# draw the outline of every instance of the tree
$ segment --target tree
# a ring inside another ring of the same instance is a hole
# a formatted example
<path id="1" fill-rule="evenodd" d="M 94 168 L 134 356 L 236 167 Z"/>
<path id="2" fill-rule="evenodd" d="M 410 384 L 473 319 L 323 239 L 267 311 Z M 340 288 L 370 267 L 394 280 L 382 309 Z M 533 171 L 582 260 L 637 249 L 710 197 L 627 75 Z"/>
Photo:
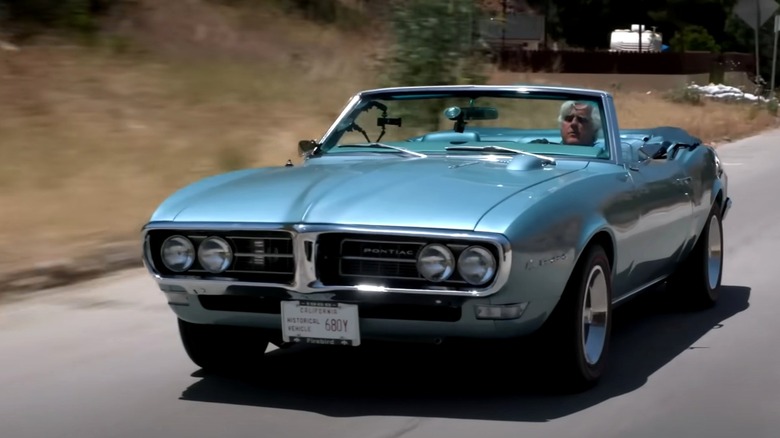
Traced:
<path id="1" fill-rule="evenodd" d="M 600 47 L 607 47 L 609 43 L 609 35 L 613 27 L 610 23 L 610 10 L 613 0 L 528 0 L 529 6 L 547 15 L 547 32 L 550 37 L 557 40 L 563 40 L 571 46 L 593 49 Z"/>
<path id="2" fill-rule="evenodd" d="M 528 0 L 529 5 L 541 12 L 547 14 L 548 32 L 552 38 L 562 39 L 572 46 L 592 49 L 609 47 L 609 33 L 618 28 L 629 28 L 631 24 L 644 24 L 649 28 L 654 25 L 663 34 L 665 41 L 670 42 L 678 32 L 683 32 L 687 26 L 699 26 L 718 43 L 730 38 L 725 29 L 726 23 L 737 0 L 551 0 Z M 701 33 L 700 29 L 693 32 Z"/>
<path id="3" fill-rule="evenodd" d="M 97 30 L 96 17 L 107 12 L 113 7 L 127 0 L 0 0 L 0 19 L 8 23 L 13 23 L 17 27 L 23 27 L 27 28 L 38 27 L 68 29 L 84 32 L 92 32 Z"/>
<path id="4" fill-rule="evenodd" d="M 648 17 L 655 22 L 668 37 L 670 42 L 680 33 L 686 34 L 678 37 L 678 40 L 688 38 L 686 35 L 702 35 L 702 38 L 707 39 L 704 35 L 708 35 L 716 45 L 728 38 L 725 28 L 727 21 L 731 15 L 737 0 L 655 0 L 653 6 L 649 8 Z"/>
<path id="5" fill-rule="evenodd" d="M 478 49 L 477 24 L 481 14 L 473 0 L 409 0 L 396 3 L 392 20 L 395 42 L 389 56 L 384 64 L 384 68 L 388 73 L 385 79 L 391 85 L 405 85 L 479 83 L 485 80 L 481 70 L 484 65 Z"/>
<path id="6" fill-rule="evenodd" d="M 688 25 L 676 33 L 670 41 L 670 46 L 672 50 L 681 52 L 688 51 L 701 51 L 718 52 L 720 48 L 713 38 L 704 27 L 696 25 Z"/>
<path id="7" fill-rule="evenodd" d="M 473 0 L 407 0 L 394 5 L 392 24 L 395 42 L 382 67 L 386 84 L 393 86 L 473 84 L 485 82 L 482 70 L 487 63 L 480 54 L 478 39 L 479 10 Z M 415 119 L 418 126 L 428 126 L 432 129 L 437 129 L 441 109 L 436 101 L 422 101 L 418 103 L 405 105 L 402 116 L 407 119 Z"/>

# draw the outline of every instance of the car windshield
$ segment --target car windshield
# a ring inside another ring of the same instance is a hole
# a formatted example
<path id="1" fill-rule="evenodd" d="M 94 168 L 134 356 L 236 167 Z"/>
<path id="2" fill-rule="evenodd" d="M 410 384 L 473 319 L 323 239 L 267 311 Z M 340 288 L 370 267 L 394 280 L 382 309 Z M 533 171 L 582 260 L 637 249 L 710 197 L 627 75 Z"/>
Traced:
<path id="1" fill-rule="evenodd" d="M 600 97 L 560 92 L 525 92 L 514 90 L 480 90 L 469 89 L 456 91 L 389 91 L 366 94 L 346 111 L 323 141 L 322 152 L 328 154 L 401 154 L 413 156 L 424 154 L 507 154 L 526 152 L 560 158 L 610 159 L 610 149 L 604 126 L 604 110 Z"/>

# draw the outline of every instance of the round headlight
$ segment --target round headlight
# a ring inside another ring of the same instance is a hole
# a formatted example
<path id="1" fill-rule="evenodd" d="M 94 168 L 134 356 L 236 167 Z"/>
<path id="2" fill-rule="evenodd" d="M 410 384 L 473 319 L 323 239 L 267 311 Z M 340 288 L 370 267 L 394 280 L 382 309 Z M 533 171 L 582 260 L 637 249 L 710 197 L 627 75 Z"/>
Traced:
<path id="1" fill-rule="evenodd" d="M 496 271 L 496 262 L 494 257 L 490 251 L 482 247 L 477 246 L 473 246 L 464 250 L 460 255 L 458 261 L 458 270 L 462 278 L 467 282 L 473 285 L 480 285 L 485 283 L 493 277 Z"/>
<path id="2" fill-rule="evenodd" d="M 454 271 L 455 266 L 455 262 L 453 254 L 446 246 L 439 244 L 430 244 L 423 248 L 418 255 L 417 268 L 421 275 L 426 279 L 433 282 L 438 282 L 446 280 L 451 276 Z"/>
<path id="3" fill-rule="evenodd" d="M 161 249 L 162 260 L 166 267 L 172 271 L 177 272 L 181 272 L 185 271 L 191 267 L 195 259 L 195 252 L 194 247 L 190 240 L 183 236 L 176 235 L 168 238 L 163 242 Z"/>
<path id="4" fill-rule="evenodd" d="M 224 239 L 217 237 L 209 237 L 200 244 L 198 251 L 198 258 L 200 263 L 204 269 L 212 273 L 220 273 L 226 270 L 230 265 L 233 259 L 233 254 L 230 245 Z"/>

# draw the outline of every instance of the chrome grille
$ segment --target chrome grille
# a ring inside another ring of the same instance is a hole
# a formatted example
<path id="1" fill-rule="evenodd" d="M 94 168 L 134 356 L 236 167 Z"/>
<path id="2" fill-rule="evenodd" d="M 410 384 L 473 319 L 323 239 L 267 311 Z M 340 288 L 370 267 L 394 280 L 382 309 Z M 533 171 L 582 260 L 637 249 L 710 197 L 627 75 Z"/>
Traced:
<path id="1" fill-rule="evenodd" d="M 212 277 L 217 276 L 240 281 L 289 284 L 293 282 L 295 273 L 295 265 L 292 236 L 289 232 L 279 231 L 212 231 L 182 230 L 150 230 L 152 249 L 152 255 L 155 259 L 155 264 L 162 274 L 170 276 L 179 275 Z M 165 239 L 170 236 L 178 234 L 188 237 L 193 243 L 196 249 L 203 240 L 210 236 L 218 236 L 224 238 L 230 245 L 234 254 L 234 259 L 229 268 L 223 273 L 215 275 L 204 270 L 196 260 L 192 268 L 182 275 L 167 271 L 159 258 L 159 249 Z"/>
<path id="2" fill-rule="evenodd" d="M 353 234 L 327 233 L 319 237 L 317 255 L 317 273 L 321 282 L 327 286 L 355 286 L 363 284 L 370 284 L 388 287 L 415 288 L 469 288 L 468 284 L 456 273 L 447 281 L 434 284 L 423 278 L 417 268 L 417 257 L 420 250 L 429 243 L 439 243 L 447 245 L 453 252 L 456 259 L 460 252 L 474 242 L 462 241 L 458 239 L 446 240 L 433 238 L 400 236 L 370 236 Z M 485 245 L 489 248 L 496 249 L 493 245 Z"/>
<path id="3" fill-rule="evenodd" d="M 340 253 L 339 272 L 341 276 L 362 277 L 373 277 L 407 279 L 421 279 L 416 267 L 416 256 L 425 243 L 404 241 L 396 242 L 390 242 L 379 240 L 345 239 L 341 241 Z"/>
<path id="4" fill-rule="evenodd" d="M 291 237 L 261 237 L 228 235 L 226 237 L 234 249 L 234 264 L 228 272 L 234 272 L 238 271 L 245 272 L 290 273 L 294 273 L 294 266 L 293 245 Z"/>

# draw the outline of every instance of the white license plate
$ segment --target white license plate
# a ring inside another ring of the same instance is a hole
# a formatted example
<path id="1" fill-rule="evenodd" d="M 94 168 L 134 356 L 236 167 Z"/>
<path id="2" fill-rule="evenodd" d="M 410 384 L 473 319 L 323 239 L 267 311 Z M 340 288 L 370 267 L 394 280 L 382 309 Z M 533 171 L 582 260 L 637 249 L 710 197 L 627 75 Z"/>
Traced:
<path id="1" fill-rule="evenodd" d="M 353 304 L 322 302 L 296 301 L 282 301 L 281 315 L 283 340 L 287 342 L 333 345 L 360 346 L 360 338 L 358 306 Z"/>

